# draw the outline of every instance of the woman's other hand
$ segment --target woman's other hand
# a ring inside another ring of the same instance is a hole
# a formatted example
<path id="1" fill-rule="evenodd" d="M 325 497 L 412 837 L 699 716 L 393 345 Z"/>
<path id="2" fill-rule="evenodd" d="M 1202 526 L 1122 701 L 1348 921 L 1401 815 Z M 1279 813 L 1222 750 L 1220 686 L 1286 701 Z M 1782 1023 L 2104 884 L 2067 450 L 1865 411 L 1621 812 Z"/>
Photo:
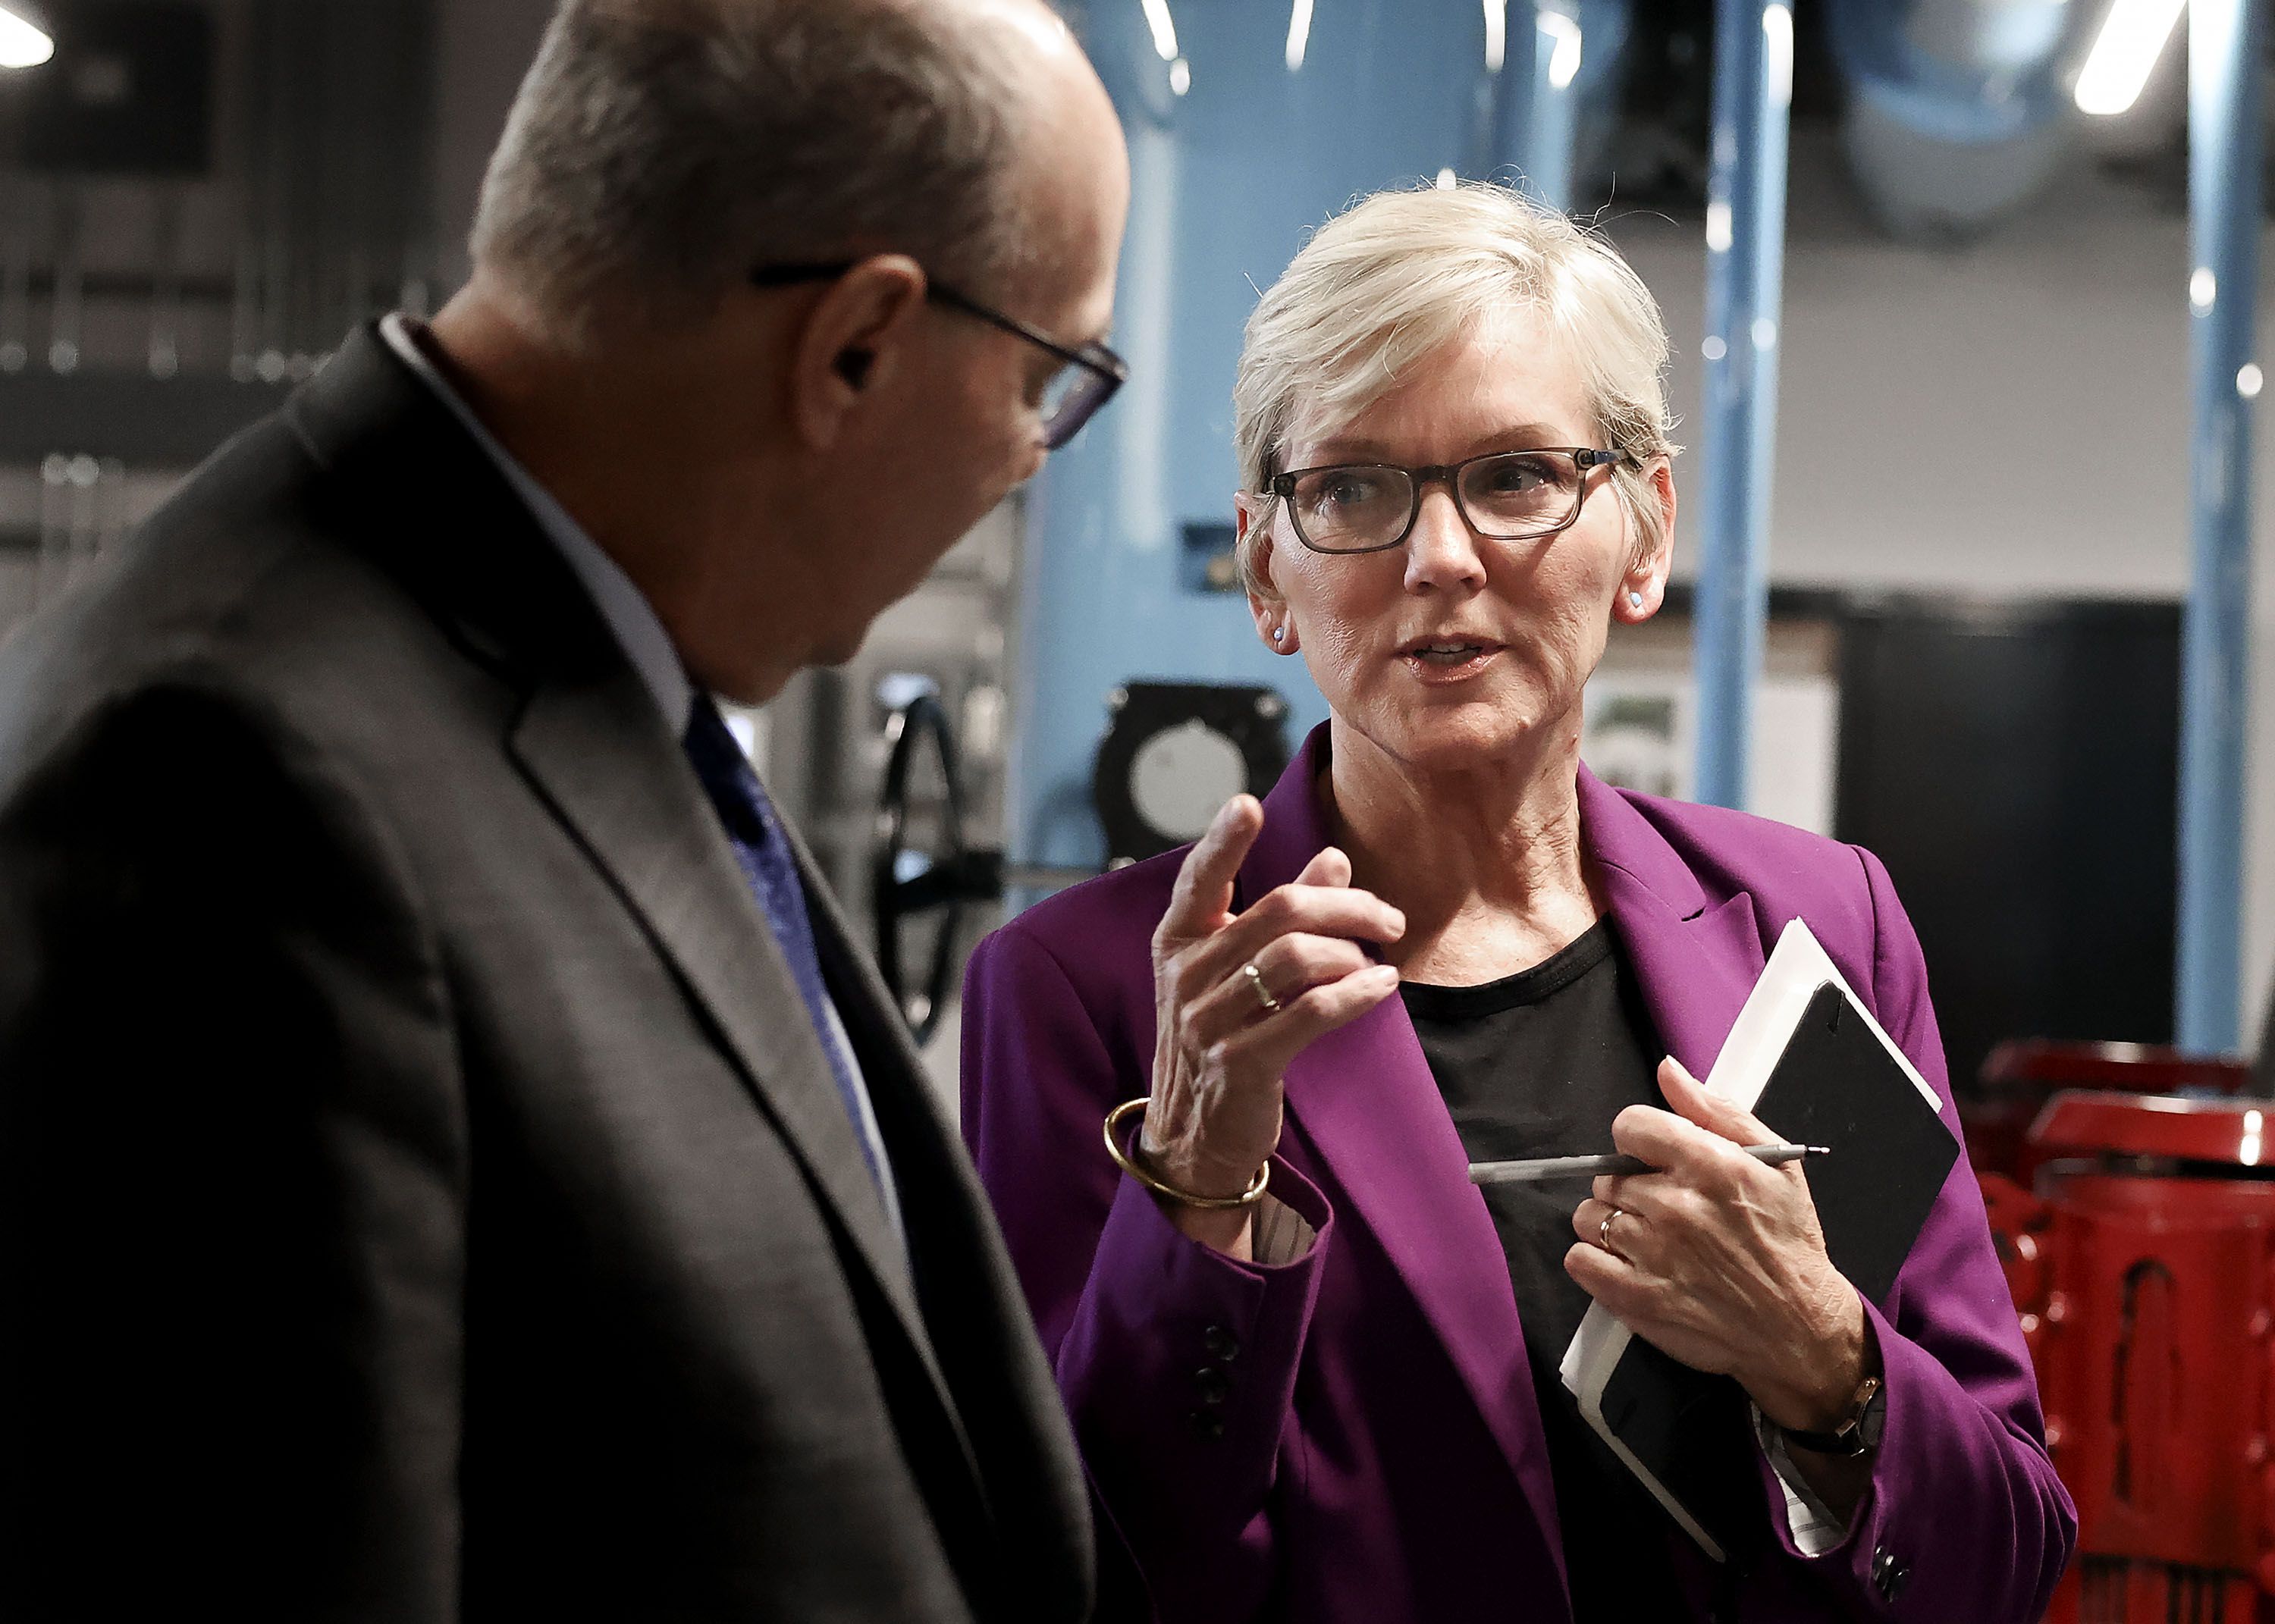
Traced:
<path id="1" fill-rule="evenodd" d="M 1645 1175 L 1601 1177 L 1575 1213 L 1574 1228 L 1582 1240 L 1566 1257 L 1569 1274 L 1629 1327 L 1685 1364 L 1736 1378 L 1768 1420 L 1783 1427 L 1829 1432 L 1848 1417 L 1872 1356 L 1861 1299 L 1829 1259 L 1801 1162 L 1767 1167 L 1737 1147 L 1780 1141 L 1750 1114 L 1710 1094 L 1671 1056 L 1659 1067 L 1659 1080 L 1672 1112 L 1636 1106 L 1623 1110 L 1613 1124 L 1615 1146 L 1659 1169 Z"/>
<path id="2" fill-rule="evenodd" d="M 1372 894 L 1351 888 L 1349 858 L 1332 846 L 1320 851 L 1293 881 L 1274 889 L 1236 915 L 1229 911 L 1238 868 L 1263 826 L 1262 806 L 1243 794 L 1228 803 L 1186 857 L 1153 945 L 1158 1028 L 1152 1088 L 1138 1152 L 1153 1175 L 1178 1189 L 1211 1198 L 1239 1195 L 1276 1149 L 1281 1127 L 1283 1073 L 1294 1057 L 1318 1037 L 1357 1017 L 1396 990 L 1399 972 L 1369 959 L 1360 942 L 1395 942 L 1405 931 L 1403 916 Z M 1248 1255 L 1251 1215 L 1247 1209 L 1205 1209 L 1173 1204 L 1169 1214 L 1184 1233 L 1236 1257 Z"/>

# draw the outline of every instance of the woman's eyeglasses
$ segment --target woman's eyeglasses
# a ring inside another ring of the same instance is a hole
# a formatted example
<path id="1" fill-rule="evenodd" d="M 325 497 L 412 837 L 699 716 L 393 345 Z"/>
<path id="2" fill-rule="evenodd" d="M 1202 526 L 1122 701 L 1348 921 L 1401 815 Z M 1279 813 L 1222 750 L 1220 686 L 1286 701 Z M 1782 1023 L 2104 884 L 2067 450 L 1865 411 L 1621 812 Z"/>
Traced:
<path id="1" fill-rule="evenodd" d="M 1044 389 L 1039 406 L 1045 449 L 1054 450 L 1066 444 L 1113 396 L 1128 378 L 1127 362 L 1105 345 L 1092 341 L 1067 347 L 1027 323 L 942 284 L 927 280 L 927 298 L 1009 332 L 1056 357 L 1061 363 Z M 776 287 L 806 282 L 835 280 L 849 272 L 858 261 L 759 267 L 749 275 L 753 285 Z"/>
<path id="2" fill-rule="evenodd" d="M 1417 520 L 1424 489 L 1438 482 L 1449 486 L 1461 515 L 1479 536 L 1494 540 L 1533 540 L 1557 533 L 1576 521 L 1589 490 L 1591 471 L 1622 461 L 1621 452 L 1590 448 L 1540 448 L 1489 454 L 1451 465 L 1410 469 L 1390 465 L 1353 464 L 1296 470 L 1274 476 L 1266 488 L 1285 502 L 1298 539 L 1314 552 L 1351 554 L 1387 550 L 1404 542 Z"/>

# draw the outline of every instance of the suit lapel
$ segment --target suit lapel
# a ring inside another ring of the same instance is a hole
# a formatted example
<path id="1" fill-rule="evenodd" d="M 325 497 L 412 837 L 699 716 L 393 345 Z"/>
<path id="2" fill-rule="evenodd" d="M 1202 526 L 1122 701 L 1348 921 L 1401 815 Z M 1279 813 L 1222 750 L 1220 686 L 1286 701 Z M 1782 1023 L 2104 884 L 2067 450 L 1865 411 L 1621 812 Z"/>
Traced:
<path id="1" fill-rule="evenodd" d="M 949 1415 L 955 1414 L 920 1316 L 911 1278 L 789 966 L 747 888 L 721 827 L 670 730 L 581 585 L 488 457 L 367 323 L 286 407 L 285 418 L 331 476 L 332 517 L 375 564 L 421 603 L 469 655 L 526 699 L 505 740 L 510 757 L 630 907 L 688 989 L 758 1103 L 783 1135 L 881 1293 Z"/>
<path id="2" fill-rule="evenodd" d="M 856 947 L 851 931 L 794 827 L 785 824 L 805 882 L 825 979 L 853 1040 L 901 1196 L 916 1287 L 932 1335 L 927 1347 L 953 1383 L 957 1400 L 945 1419 L 973 1487 L 971 1520 L 1017 1543 L 975 1583 L 974 1594 L 1002 1596 L 1007 1616 L 1077 1617 L 1087 1604 L 1094 1558 L 1088 1496 L 1055 1382 L 1032 1332 L 1025 1301 L 974 1171 L 941 1107 L 906 1025 L 868 956 Z"/>
<path id="3" fill-rule="evenodd" d="M 947 1401 L 917 1305 L 911 1275 L 789 965 L 761 917 L 698 784 L 632 669 L 622 663 L 595 683 L 548 684 L 533 695 L 510 740 L 510 751 L 533 783 L 634 910 L 699 1005 L 753 1094 L 791 1145 L 892 1308 Z"/>
<path id="4" fill-rule="evenodd" d="M 1752 897 L 1742 890 L 1714 903 L 1675 848 L 1633 804 L 1582 767 L 1579 789 L 1583 844 L 1603 885 L 1611 912 L 1664 1048 L 1699 1078 L 1705 1078 L 1766 960 Z"/>
<path id="5" fill-rule="evenodd" d="M 1544 1558 L 1563 1572 L 1560 1526 L 1538 1405 L 1506 1258 L 1488 1210 L 1467 1176 L 1467 1159 L 1402 1001 L 1392 998 L 1349 1025 L 1315 1042 L 1289 1068 L 1288 1111 L 1296 1130 L 1378 1243 L 1423 1311 L 1509 1464 L 1544 1535 Z"/>
<path id="6" fill-rule="evenodd" d="M 1467 1159 L 1401 1000 L 1392 1000 L 1305 1049 L 1288 1070 L 1288 1111 L 1294 1129 L 1387 1255 L 1445 1348 L 1546 1533 L 1550 1557 L 1561 1571 L 1561 1540 L 1538 1408 L 1504 1255 L 1488 1209 L 1467 1177 Z M 1581 768 L 1579 788 L 1583 845 L 1598 874 L 1648 1009 L 1668 1051 L 1704 1076 L 1765 962 L 1751 897 L 1742 891 L 1716 903 L 1667 839 L 1631 804 Z M 1266 825 L 1242 869 L 1235 904 L 1243 907 L 1294 877 L 1328 839 L 1314 785 L 1327 761 L 1326 728 L 1318 729 L 1266 801 Z"/>
<path id="7" fill-rule="evenodd" d="M 1484 1198 L 1467 1179 L 1467 1158 L 1401 1000 L 1392 999 L 1304 1050 L 1287 1072 L 1287 1110 L 1294 1129 L 1388 1258 L 1447 1352 L 1532 1508 L 1546 1548 L 1538 1556 L 1562 1575 L 1562 1546 L 1539 1409 L 1504 1253 Z M 1242 868 L 1236 903 L 1243 907 L 1296 876 L 1328 839 L 1313 786 L 1326 757 L 1325 727 L 1316 730 L 1266 802 L 1266 825 Z"/>

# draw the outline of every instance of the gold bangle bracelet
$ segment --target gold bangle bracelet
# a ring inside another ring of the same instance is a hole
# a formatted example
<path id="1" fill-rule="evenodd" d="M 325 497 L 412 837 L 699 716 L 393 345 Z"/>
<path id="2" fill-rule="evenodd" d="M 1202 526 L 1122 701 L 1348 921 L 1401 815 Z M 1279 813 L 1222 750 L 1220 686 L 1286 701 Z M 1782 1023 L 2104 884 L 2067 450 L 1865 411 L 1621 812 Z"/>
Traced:
<path id="1" fill-rule="evenodd" d="M 1266 1193 L 1270 1170 L 1269 1161 L 1261 1166 L 1246 1190 L 1233 1197 L 1204 1197 L 1182 1190 L 1164 1182 L 1144 1168 L 1121 1144 L 1118 1133 L 1125 1120 L 1134 1113 L 1142 1114 L 1150 1099 L 1142 1096 L 1115 1107 L 1104 1120 L 1105 1147 L 1117 1166 L 1147 1190 L 1184 1205 L 1208 1210 L 1236 1209 L 1251 1205 Z"/>

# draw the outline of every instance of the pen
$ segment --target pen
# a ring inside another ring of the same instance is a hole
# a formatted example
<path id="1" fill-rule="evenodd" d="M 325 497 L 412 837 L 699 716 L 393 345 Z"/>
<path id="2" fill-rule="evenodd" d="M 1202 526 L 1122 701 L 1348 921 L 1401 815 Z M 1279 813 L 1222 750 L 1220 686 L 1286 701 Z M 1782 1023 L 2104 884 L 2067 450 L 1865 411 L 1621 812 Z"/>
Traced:
<path id="1" fill-rule="evenodd" d="M 1644 1174 L 1658 1170 L 1637 1157 L 1614 1153 L 1470 1163 L 1468 1175 L 1472 1184 L 1541 1182 L 1558 1179 Z M 1806 1158 L 1831 1154 L 1830 1147 L 1783 1144 L 1746 1146 L 1743 1152 L 1767 1165 L 1781 1165 Z"/>

